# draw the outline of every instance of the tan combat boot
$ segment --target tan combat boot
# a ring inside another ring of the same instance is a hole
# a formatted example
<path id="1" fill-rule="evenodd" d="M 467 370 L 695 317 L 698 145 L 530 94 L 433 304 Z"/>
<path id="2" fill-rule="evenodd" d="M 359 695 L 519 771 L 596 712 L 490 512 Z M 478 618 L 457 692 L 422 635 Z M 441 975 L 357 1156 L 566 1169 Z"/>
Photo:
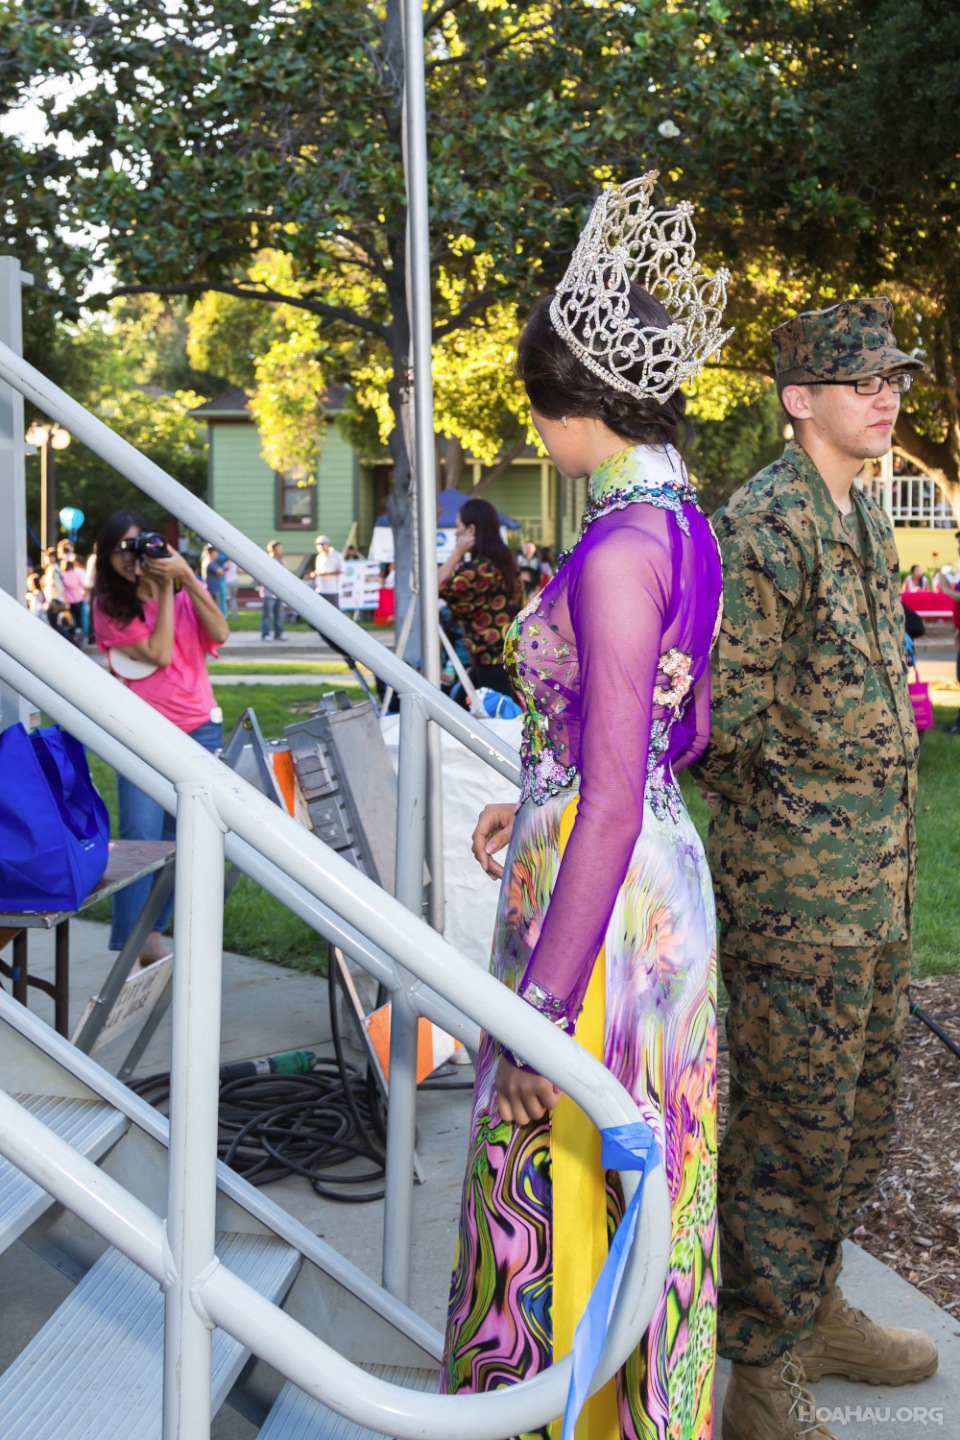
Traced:
<path id="1" fill-rule="evenodd" d="M 831 1431 L 816 1419 L 816 1404 L 813 1396 L 804 1384 L 804 1370 L 789 1351 L 767 1366 L 733 1365 L 724 1401 L 721 1428 L 722 1440 L 811 1440 L 836 1440 Z"/>
<path id="2" fill-rule="evenodd" d="M 807 1380 L 815 1382 L 827 1374 L 875 1384 L 900 1385 L 919 1381 L 933 1374 L 938 1364 L 938 1354 L 934 1341 L 922 1331 L 877 1325 L 862 1312 L 848 1304 L 837 1288 L 821 1297 L 812 1335 L 794 1347 L 794 1355 L 802 1363 Z"/>

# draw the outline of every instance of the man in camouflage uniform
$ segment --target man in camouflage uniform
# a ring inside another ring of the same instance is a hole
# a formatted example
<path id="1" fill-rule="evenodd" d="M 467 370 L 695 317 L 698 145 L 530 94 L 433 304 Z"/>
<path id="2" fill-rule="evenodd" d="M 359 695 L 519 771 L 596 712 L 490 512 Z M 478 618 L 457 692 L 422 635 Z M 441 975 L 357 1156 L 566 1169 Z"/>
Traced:
<path id="1" fill-rule="evenodd" d="M 888 518 L 852 484 L 864 461 L 888 451 L 901 395 L 921 363 L 895 347 L 890 301 L 871 298 L 799 315 L 773 332 L 778 389 L 796 435 L 779 459 L 744 485 L 714 517 L 724 561 L 724 619 L 713 664 L 711 744 L 694 771 L 714 799 L 709 848 L 721 929 L 721 966 L 729 996 L 730 1120 L 720 1153 L 720 1353 L 735 1362 L 723 1414 L 723 1440 L 777 1440 L 830 1433 L 814 1421 L 812 1397 L 802 1383 L 829 1373 L 874 1382 L 905 1383 L 932 1373 L 938 1360 L 934 1343 L 918 1332 L 881 1328 L 847 1304 L 837 1288 L 842 1243 L 875 1183 L 893 1127 L 900 1048 L 906 1016 L 915 874 L 916 729 L 907 688 L 898 560 Z"/>

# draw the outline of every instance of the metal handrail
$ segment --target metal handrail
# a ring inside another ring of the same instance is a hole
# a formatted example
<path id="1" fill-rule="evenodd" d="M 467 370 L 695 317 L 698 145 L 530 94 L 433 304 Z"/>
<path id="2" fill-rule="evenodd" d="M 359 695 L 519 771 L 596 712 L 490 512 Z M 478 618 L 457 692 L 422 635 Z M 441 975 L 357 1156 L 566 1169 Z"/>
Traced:
<path id="1" fill-rule="evenodd" d="M 176 1214 L 167 1264 L 164 1440 L 208 1440 L 210 1415 L 201 1391 L 209 1382 L 209 1319 L 334 1409 L 357 1417 L 386 1434 L 429 1440 L 488 1440 L 540 1426 L 561 1411 L 569 1378 L 570 1358 L 502 1393 L 412 1399 L 408 1391 L 370 1378 L 215 1263 L 211 1187 L 215 1185 L 216 1078 L 219 1055 L 219 931 L 222 935 L 222 891 L 214 880 L 224 856 L 223 833 L 230 830 L 445 1000 L 473 1017 L 570 1094 L 598 1128 L 639 1120 L 636 1104 L 609 1071 L 490 976 L 466 960 L 442 937 L 226 767 L 7 596 L 0 593 L 0 675 L 69 727 L 88 716 L 119 745 L 119 768 L 135 780 L 140 773 L 129 754 L 177 785 L 177 881 L 186 893 L 174 972 L 173 1051 L 179 1101 L 171 1115 L 167 1216 Z M 669 1250 L 670 1204 L 662 1167 L 648 1179 L 640 1228 L 643 1243 L 634 1246 L 596 1383 L 607 1380 L 640 1340 L 661 1291 Z M 81 1157 L 48 1153 L 30 1128 L 5 1106 L 0 1118 L 0 1149 L 67 1205 L 93 1167 Z M 97 1196 L 92 1178 L 87 1218 L 96 1229 L 98 1212 L 112 1241 L 137 1261 L 152 1237 L 130 1192 Z M 196 992 L 205 996 L 203 1025 L 196 1027 Z M 627 1201 L 637 1188 L 634 1174 L 621 1177 Z"/>
<path id="2" fill-rule="evenodd" d="M 430 683 L 357 624 L 321 598 L 281 563 L 266 554 L 259 546 L 112 430 L 5 344 L 0 341 L 0 379 L 16 389 L 170 513 L 216 545 L 335 644 L 357 659 L 399 694 L 415 694 L 433 720 L 510 781 L 520 783 L 519 756 Z"/>
<path id="3" fill-rule="evenodd" d="M 218 1190 L 262 1226 L 299 1251 L 312 1264 L 428 1355 L 439 1361 L 443 1346 L 443 1335 L 275 1201 L 262 1189 L 252 1187 L 235 1171 L 217 1161 Z M 169 1123 L 166 1117 L 90 1056 L 77 1049 L 31 1011 L 0 988 L 0 1020 L 32 1048 L 53 1060 L 60 1068 L 126 1118 L 151 1139 L 166 1147 L 169 1137 Z"/>

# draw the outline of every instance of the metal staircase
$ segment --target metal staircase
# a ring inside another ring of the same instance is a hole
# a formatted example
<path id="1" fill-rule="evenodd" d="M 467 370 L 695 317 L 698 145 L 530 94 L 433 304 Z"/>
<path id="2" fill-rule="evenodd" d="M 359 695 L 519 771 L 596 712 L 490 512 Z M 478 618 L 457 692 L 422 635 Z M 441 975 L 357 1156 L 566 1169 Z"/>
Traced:
<path id="1" fill-rule="evenodd" d="M 157 1285 L 133 1261 L 111 1248 L 98 1261 L 0 1379 L 0 1411 L 7 1440 L 32 1440 L 39 1432 L 72 1440 L 160 1440 L 163 1379 L 163 1297 Z M 294 1279 L 300 1262 L 297 1252 L 271 1236 L 229 1234 L 217 1236 L 216 1257 L 268 1299 L 281 1302 Z M 237 1341 L 219 1329 L 213 1336 L 210 1407 L 215 1414 L 240 1374 L 249 1354 Z"/>
<path id="2" fill-rule="evenodd" d="M 9 1160 L 0 1160 L 0 1249 L 21 1240 L 77 1280 L 76 1287 L 0 1378 L 0 1431 L 7 1440 L 161 1440 L 163 1407 L 164 1304 L 161 1286 L 116 1247 L 106 1246 Z M 216 1260 L 267 1300 L 303 1313 L 324 1313 L 344 1349 L 358 1357 L 377 1353 L 391 1361 L 370 1367 L 375 1377 L 416 1390 L 435 1390 L 440 1336 L 247 1183 L 218 1166 Z M 167 1120 L 5 995 L 0 992 L 0 1088 L 79 1155 L 96 1162 L 104 1181 L 123 1179 L 142 1203 L 153 1206 L 162 1193 L 168 1133 Z M 275 1440 L 327 1440 L 373 1436 L 288 1383 L 279 1394 L 251 1360 L 250 1350 L 220 1328 L 212 1337 L 210 1416 L 228 1399 Z M 10 1093 L 14 1075 L 42 1093 Z"/>
<path id="3" fill-rule="evenodd" d="M 570 1357 L 507 1391 L 458 1398 L 434 1394 L 441 1339 L 408 1307 L 418 1018 L 423 1015 L 469 1043 L 479 1023 L 563 1087 L 599 1128 L 636 1122 L 637 1106 L 603 1066 L 462 956 L 421 920 L 426 842 L 426 761 L 429 725 L 441 726 L 511 780 L 518 776 L 517 757 L 459 708 L 23 361 L 14 348 L 0 342 L 0 457 L 9 457 L 13 494 L 22 496 L 22 399 L 23 394 L 186 524 L 214 542 L 337 645 L 348 650 L 398 692 L 401 712 L 396 894 L 390 895 L 25 611 L 14 583 L 0 597 L 0 707 L 39 707 L 177 816 L 177 957 L 173 981 L 170 1122 L 0 991 L 0 1240 L 30 1245 L 77 1282 L 76 1289 L 0 1380 L 0 1434 L 4 1440 L 210 1439 L 210 1416 L 227 1397 L 271 1440 L 363 1440 L 375 1433 L 410 1440 L 494 1440 L 539 1428 L 562 1412 L 570 1376 Z M 393 1000 L 383 1276 L 381 1287 L 216 1160 L 221 988 L 223 869 L 228 858 L 386 985 Z M 641 1338 L 660 1294 L 668 1256 L 671 1209 L 661 1166 L 646 1182 L 637 1233 L 594 1384 L 606 1381 Z M 0 334 L 20 281 L 13 262 L 0 257 Z M 627 1202 L 638 1187 L 634 1172 L 621 1176 Z"/>

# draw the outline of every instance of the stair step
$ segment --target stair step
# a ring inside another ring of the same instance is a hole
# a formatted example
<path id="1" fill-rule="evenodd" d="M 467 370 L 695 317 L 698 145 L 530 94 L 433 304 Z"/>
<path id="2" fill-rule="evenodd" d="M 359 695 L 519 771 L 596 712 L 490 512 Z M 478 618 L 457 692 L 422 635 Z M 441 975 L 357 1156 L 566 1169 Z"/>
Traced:
<path id="1" fill-rule="evenodd" d="M 81 1154 L 94 1161 L 100 1159 L 124 1133 L 129 1123 L 126 1117 L 103 1101 L 73 1097 L 24 1095 L 17 1094 L 12 1097 Z M 54 1198 L 5 1158 L 0 1157 L 0 1251 L 6 1250 L 48 1208 L 55 1203 Z"/>
<path id="2" fill-rule="evenodd" d="M 383 1436 L 337 1414 L 289 1382 L 281 1392 L 258 1435 L 258 1440 L 383 1440 Z M 438 1386 L 438 1371 L 396 1366 L 366 1365 L 364 1369 L 369 1373 L 389 1382 L 426 1393 L 436 1393 Z"/>
<path id="3" fill-rule="evenodd" d="M 163 1296 L 156 1282 L 118 1251 L 108 1249 L 0 1379 L 0 1408 L 2 1440 L 162 1440 Z M 272 1236 L 231 1234 L 218 1237 L 217 1255 L 230 1270 L 272 1300 L 280 1301 L 291 1285 L 301 1261 L 298 1252 Z M 242 1345 L 220 1329 L 214 1330 L 212 1346 L 212 1413 L 216 1413 L 238 1376 L 249 1354 Z"/>

